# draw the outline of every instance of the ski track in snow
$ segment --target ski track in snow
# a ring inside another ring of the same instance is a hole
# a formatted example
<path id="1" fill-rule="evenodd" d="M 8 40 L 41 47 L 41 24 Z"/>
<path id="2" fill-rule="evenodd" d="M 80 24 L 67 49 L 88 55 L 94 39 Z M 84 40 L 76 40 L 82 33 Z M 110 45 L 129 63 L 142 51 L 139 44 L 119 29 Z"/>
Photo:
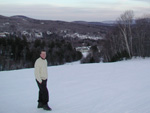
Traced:
<path id="1" fill-rule="evenodd" d="M 50 99 L 49 104 L 52 109 L 51 113 L 150 113 L 150 58 L 143 59 L 137 58 L 139 59 L 134 59 L 130 60 L 117 62 L 113 63 L 105 63 L 85 64 L 73 63 L 69 63 L 65 65 L 48 67 L 49 76 L 47 85 L 49 90 L 49 95 Z M 48 112 L 41 109 L 37 109 L 38 89 L 37 85 L 35 81 L 34 73 L 34 69 L 20 69 L 22 70 L 4 71 L 0 72 L 0 113 L 43 113 Z"/>

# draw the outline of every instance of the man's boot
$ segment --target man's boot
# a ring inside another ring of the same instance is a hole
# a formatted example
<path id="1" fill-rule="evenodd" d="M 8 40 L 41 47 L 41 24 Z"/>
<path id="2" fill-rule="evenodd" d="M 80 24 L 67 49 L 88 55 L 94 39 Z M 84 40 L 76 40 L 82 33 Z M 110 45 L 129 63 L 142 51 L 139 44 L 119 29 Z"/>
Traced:
<path id="1" fill-rule="evenodd" d="M 43 104 L 43 109 L 46 110 L 51 111 L 52 109 L 47 105 L 49 104 L 45 104 L 44 106 Z"/>
<path id="2" fill-rule="evenodd" d="M 39 102 L 37 108 L 43 108 L 43 103 Z"/>

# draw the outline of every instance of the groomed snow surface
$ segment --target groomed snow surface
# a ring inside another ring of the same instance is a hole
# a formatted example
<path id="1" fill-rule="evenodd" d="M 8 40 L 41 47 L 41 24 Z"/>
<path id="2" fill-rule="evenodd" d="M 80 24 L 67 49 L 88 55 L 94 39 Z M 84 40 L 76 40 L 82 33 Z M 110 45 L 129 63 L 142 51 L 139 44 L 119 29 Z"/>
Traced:
<path id="1" fill-rule="evenodd" d="M 143 59 L 137 58 L 139 59 L 134 59 L 130 60 L 111 63 L 82 64 L 73 63 L 65 65 L 48 67 L 49 78 L 48 79 L 48 87 L 50 100 L 49 103 L 50 106 L 53 110 L 49 112 L 54 113 L 150 113 L 150 58 Z M 5 71 L 0 72 L 0 113 L 44 113 L 48 112 L 41 109 L 37 109 L 38 89 L 34 76 L 34 69 L 21 69 L 23 70 Z"/>

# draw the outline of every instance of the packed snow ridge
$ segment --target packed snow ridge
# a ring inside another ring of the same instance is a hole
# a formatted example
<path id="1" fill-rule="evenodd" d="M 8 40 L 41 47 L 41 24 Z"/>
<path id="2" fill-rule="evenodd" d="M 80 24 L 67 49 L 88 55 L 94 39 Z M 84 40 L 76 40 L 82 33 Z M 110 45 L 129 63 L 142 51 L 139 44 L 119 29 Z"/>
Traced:
<path id="1" fill-rule="evenodd" d="M 49 111 L 52 113 L 150 113 L 150 62 L 150 58 L 146 58 L 144 59 L 134 59 L 126 61 L 122 61 L 113 63 L 102 63 L 88 64 L 70 63 L 65 65 L 48 67 L 49 78 L 48 79 L 48 86 L 50 99 L 49 104 L 53 111 Z M 38 89 L 34 76 L 34 69 L 21 69 L 23 70 L 5 71 L 0 72 L 0 92 L 1 90 L 0 97 L 0 113 L 45 113 L 44 109 L 37 109 Z"/>

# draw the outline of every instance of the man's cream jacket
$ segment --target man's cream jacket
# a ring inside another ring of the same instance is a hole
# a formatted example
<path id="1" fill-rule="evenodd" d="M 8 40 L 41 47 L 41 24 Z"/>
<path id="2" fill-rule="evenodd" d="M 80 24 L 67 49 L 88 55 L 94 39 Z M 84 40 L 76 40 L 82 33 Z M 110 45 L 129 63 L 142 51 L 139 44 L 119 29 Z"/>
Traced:
<path id="1" fill-rule="evenodd" d="M 47 65 L 47 60 L 45 59 L 44 61 L 42 58 L 38 58 L 36 61 L 34 66 L 35 70 L 34 71 L 36 80 L 41 83 L 42 83 L 42 80 L 46 80 L 48 78 Z"/>

